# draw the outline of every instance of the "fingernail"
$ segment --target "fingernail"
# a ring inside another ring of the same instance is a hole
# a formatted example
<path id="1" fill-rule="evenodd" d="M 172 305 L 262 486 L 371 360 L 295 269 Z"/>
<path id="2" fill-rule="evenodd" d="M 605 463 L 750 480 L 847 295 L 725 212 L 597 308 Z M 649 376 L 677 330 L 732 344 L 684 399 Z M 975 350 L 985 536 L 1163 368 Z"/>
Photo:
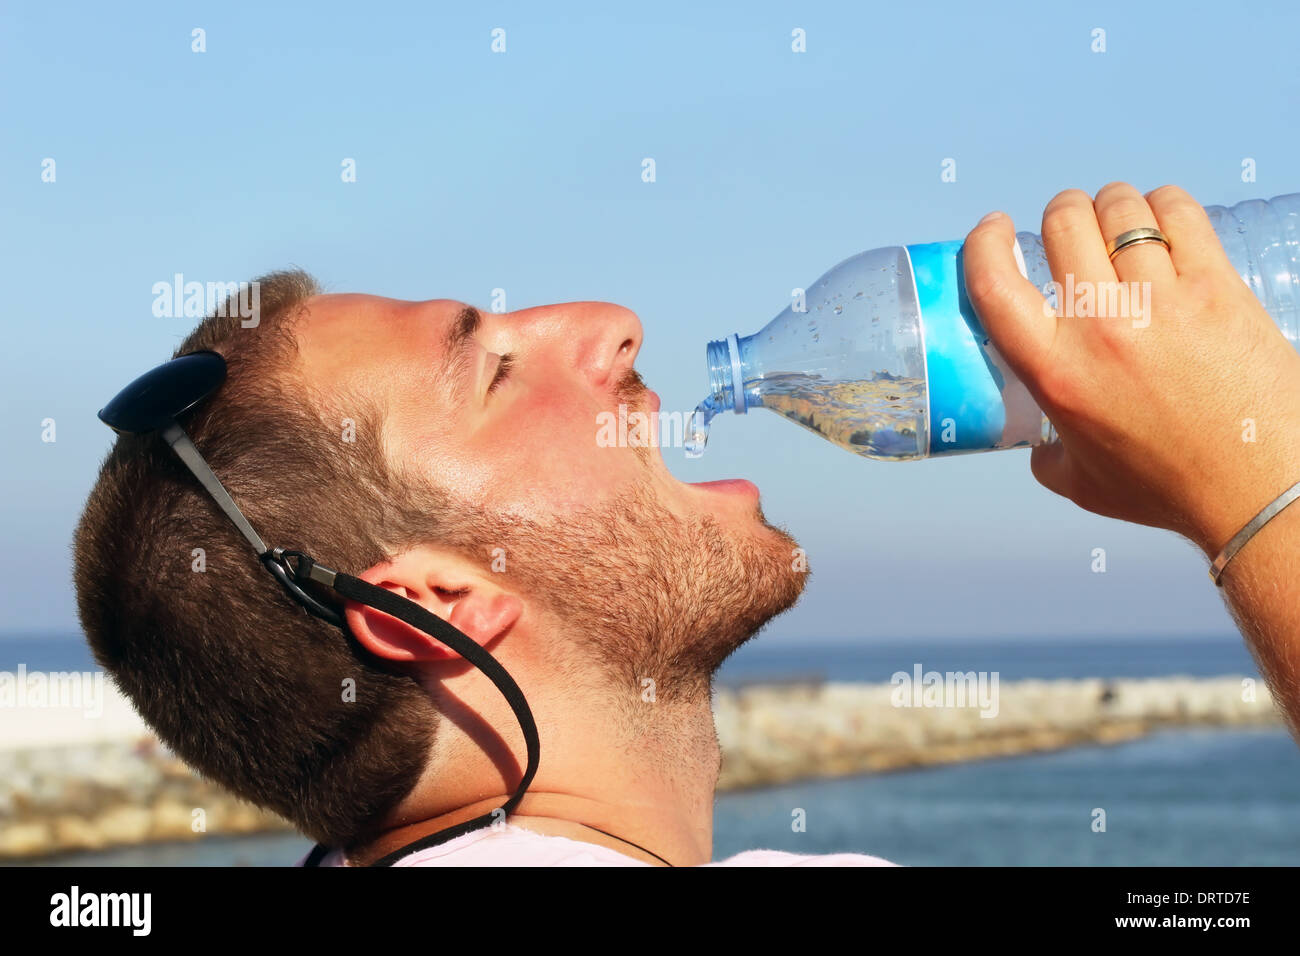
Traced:
<path id="1" fill-rule="evenodd" d="M 981 225 L 995 221 L 1004 215 L 999 211 L 993 211 L 984 216 L 978 224 Z"/>

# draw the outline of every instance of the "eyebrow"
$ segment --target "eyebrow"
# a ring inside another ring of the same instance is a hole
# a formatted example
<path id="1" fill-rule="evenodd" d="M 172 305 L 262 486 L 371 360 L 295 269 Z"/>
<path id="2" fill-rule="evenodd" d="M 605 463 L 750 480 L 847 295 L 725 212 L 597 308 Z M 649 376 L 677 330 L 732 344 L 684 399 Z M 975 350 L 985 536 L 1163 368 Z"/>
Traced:
<path id="1" fill-rule="evenodd" d="M 442 377 L 453 400 L 463 400 L 465 396 L 465 389 L 456 387 L 462 383 L 468 370 L 468 353 L 474 337 L 482 322 L 481 312 L 471 306 L 466 306 L 460 310 L 451 323 L 446 334 L 444 357 L 440 371 Z"/>
<path id="2" fill-rule="evenodd" d="M 477 331 L 481 323 L 481 315 L 475 307 L 467 306 L 461 309 L 451 324 L 447 336 L 446 347 L 449 355 L 464 347 Z"/>

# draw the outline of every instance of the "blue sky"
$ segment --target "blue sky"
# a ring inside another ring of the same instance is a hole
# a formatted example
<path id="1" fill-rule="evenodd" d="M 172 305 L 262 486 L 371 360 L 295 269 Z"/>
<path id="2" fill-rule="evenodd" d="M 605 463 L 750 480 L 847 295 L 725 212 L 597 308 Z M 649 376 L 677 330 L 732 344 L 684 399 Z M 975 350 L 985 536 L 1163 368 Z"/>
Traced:
<path id="1" fill-rule="evenodd" d="M 193 322 L 152 315 L 152 284 L 173 277 L 236 280 L 294 263 L 311 271 L 331 290 L 488 303 L 493 288 L 505 288 L 510 309 L 574 299 L 609 299 L 636 310 L 647 332 L 638 367 L 669 409 L 689 409 L 703 396 L 705 340 L 757 329 L 830 265 L 869 247 L 961 237 L 992 207 L 1036 232 L 1044 203 L 1058 190 L 1126 179 L 1145 189 L 1174 181 L 1208 204 L 1300 191 L 1300 74 L 1294 62 L 1300 10 L 1291 4 L 1090 3 L 993 5 L 748 3 L 720 9 L 660 2 L 632 7 L 532 5 L 141 3 L 124 5 L 8 3 L 0 31 L 0 257 L 5 273 L 5 346 L 0 352 L 0 529 L 4 632 L 74 628 L 69 536 L 111 435 L 93 415 L 121 385 L 169 353 Z M 760 484 L 768 517 L 787 526 L 807 549 L 814 573 L 802 605 L 770 626 L 772 640 L 1224 632 L 1232 629 L 1197 551 L 1171 534 L 1092 517 L 1036 486 L 1023 451 L 895 465 L 858 459 L 771 414 L 719 418 L 703 460 L 665 450 L 674 473 L 691 481 L 742 474 Z M 356 159 L 357 183 L 340 181 L 342 159 Z M 190 52 L 193 28 L 206 30 L 207 53 Z M 1107 573 L 1090 571 L 1095 547 L 1107 549 Z M 641 182 L 642 158 L 656 159 L 657 182 Z M 957 182 L 940 182 L 943 159 L 957 160 Z M 491 30 L 506 30 L 506 53 L 491 53 Z M 806 30 L 807 53 L 791 52 L 792 29 Z M 1106 53 L 1091 52 L 1093 28 L 1106 30 Z M 44 158 L 56 160 L 57 182 L 40 181 Z M 1241 182 L 1245 157 L 1256 160 L 1257 183 Z M 56 442 L 40 440 L 44 418 L 56 420 Z"/>

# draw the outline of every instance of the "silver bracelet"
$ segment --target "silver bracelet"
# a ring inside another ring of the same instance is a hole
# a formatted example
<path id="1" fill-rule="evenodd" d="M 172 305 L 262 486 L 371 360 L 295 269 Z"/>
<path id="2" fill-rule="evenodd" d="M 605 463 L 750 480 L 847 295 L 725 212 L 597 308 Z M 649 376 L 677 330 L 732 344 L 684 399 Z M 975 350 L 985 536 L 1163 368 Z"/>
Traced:
<path id="1" fill-rule="evenodd" d="M 1262 510 L 1229 541 L 1211 565 L 1209 573 L 1216 586 L 1222 587 L 1221 576 L 1226 565 L 1249 540 L 1269 521 L 1290 504 L 1300 497 L 1300 481 L 1272 501 Z"/>

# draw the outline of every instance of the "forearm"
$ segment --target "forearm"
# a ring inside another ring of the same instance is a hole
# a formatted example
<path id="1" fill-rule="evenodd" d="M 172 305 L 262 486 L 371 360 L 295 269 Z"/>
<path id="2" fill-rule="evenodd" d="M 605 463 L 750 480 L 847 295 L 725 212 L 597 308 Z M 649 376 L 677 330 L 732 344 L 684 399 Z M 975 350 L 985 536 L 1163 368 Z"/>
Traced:
<path id="1" fill-rule="evenodd" d="M 1221 578 L 1225 599 L 1296 739 L 1300 742 L 1300 502 L 1295 502 L 1269 521 L 1227 565 Z"/>
<path id="2" fill-rule="evenodd" d="M 1211 448 L 1199 457 L 1198 480 L 1192 484 L 1199 499 L 1192 506 L 1191 537 L 1210 562 L 1216 559 L 1231 539 L 1273 501 L 1300 479 L 1300 374 L 1278 381 L 1254 381 L 1253 393 L 1217 430 L 1227 432 L 1229 422 L 1251 415 L 1261 427 L 1257 441 Z M 1224 599 L 1296 739 L 1300 743 L 1300 502 L 1293 502 L 1265 523 L 1226 564 L 1220 579 Z M 1295 358 L 1288 347 L 1286 359 Z"/>

